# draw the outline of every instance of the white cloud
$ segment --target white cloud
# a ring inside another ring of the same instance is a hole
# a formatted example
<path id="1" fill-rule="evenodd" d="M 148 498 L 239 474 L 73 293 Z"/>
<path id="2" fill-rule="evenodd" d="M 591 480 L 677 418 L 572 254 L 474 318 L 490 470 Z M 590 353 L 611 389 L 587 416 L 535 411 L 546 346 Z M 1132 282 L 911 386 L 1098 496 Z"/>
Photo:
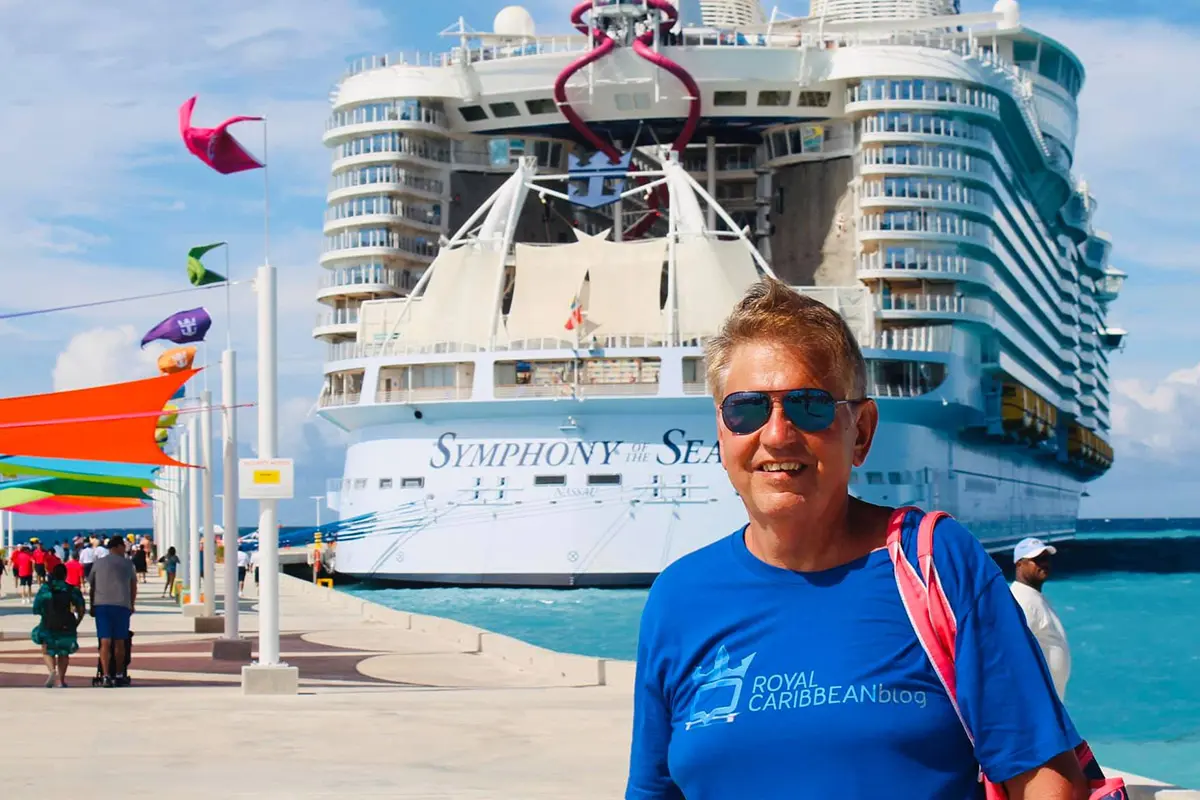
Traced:
<path id="1" fill-rule="evenodd" d="M 115 328 L 95 328 L 74 336 L 56 359 L 53 375 L 54 391 L 62 391 L 103 385 L 157 376 L 156 359 L 161 347 L 144 350 L 139 349 L 140 336 L 132 325 L 126 325 Z"/>
<path id="2" fill-rule="evenodd" d="M 1159 382 L 1130 379 L 1114 381 L 1112 424 L 1114 436 L 1131 447 L 1133 454 L 1179 461 L 1200 456 L 1200 429 L 1194 423 L 1200 413 L 1200 363 L 1192 367 L 1176 370 Z"/>

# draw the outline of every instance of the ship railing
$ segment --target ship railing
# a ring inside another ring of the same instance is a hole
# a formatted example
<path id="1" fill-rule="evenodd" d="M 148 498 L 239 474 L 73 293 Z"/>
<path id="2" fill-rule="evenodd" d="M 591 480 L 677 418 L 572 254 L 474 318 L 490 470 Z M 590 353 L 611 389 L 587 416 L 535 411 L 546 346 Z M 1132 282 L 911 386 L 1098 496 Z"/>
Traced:
<path id="1" fill-rule="evenodd" d="M 325 312 L 321 312 L 316 315 L 316 327 L 321 327 L 335 325 L 357 324 L 359 319 L 359 307 L 346 307 L 333 309 Z"/>
<path id="2" fill-rule="evenodd" d="M 707 385 L 704 381 L 684 381 L 682 385 L 682 390 L 684 395 L 705 395 L 709 393 Z"/>
<path id="3" fill-rule="evenodd" d="M 874 339 L 874 346 L 879 349 L 923 352 L 950 351 L 952 344 L 952 328 L 948 325 L 926 325 L 891 328 L 878 331 Z"/>
<path id="4" fill-rule="evenodd" d="M 916 312 L 969 314 L 974 316 L 990 318 L 992 314 L 991 306 L 984 299 L 957 295 L 905 292 L 874 295 L 876 311 L 911 311 Z"/>
<path id="5" fill-rule="evenodd" d="M 407 389 L 377 389 L 375 403 L 406 403 L 439 401 L 462 400 L 470 399 L 472 392 L 472 387 L 423 387 Z"/>
<path id="6" fill-rule="evenodd" d="M 326 289 L 342 287 L 351 288 L 355 286 L 388 286 L 398 292 L 405 291 L 410 283 L 415 283 L 408 270 L 402 270 L 376 264 L 367 266 L 361 265 L 327 270 L 319 282 L 319 289 Z"/>
<path id="7" fill-rule="evenodd" d="M 357 167 L 334 174 L 327 190 L 331 192 L 349 188 L 377 186 L 383 191 L 390 186 L 401 186 L 436 195 L 444 194 L 444 185 L 442 181 L 417 175 L 402 168 L 387 165 L 370 165 Z"/>
<path id="8" fill-rule="evenodd" d="M 326 132 L 337 128 L 358 125 L 394 122 L 416 122 L 444 128 L 448 127 L 448 119 L 446 114 L 439 110 L 422 106 L 406 105 L 406 101 L 396 101 L 392 103 L 373 102 L 333 112 L 326 122 L 325 127 Z"/>
<path id="9" fill-rule="evenodd" d="M 368 216 L 399 216 L 420 223 L 440 227 L 442 218 L 440 205 L 417 203 L 407 203 L 395 199 L 387 195 L 377 196 L 357 196 L 336 202 L 326 210 L 324 220 L 328 223 Z M 365 201 L 375 201 L 369 204 Z"/>
<path id="10" fill-rule="evenodd" d="M 361 397 L 361 393 L 327 393 L 320 396 L 318 403 L 319 407 L 325 408 L 352 405 L 357 405 L 360 401 Z"/>
<path id="11" fill-rule="evenodd" d="M 944 273 L 965 275 L 977 273 L 981 267 L 964 256 L 912 248 L 910 253 L 907 249 L 897 249 L 896 252 L 886 253 L 882 250 L 860 255 L 858 266 L 859 271 L 883 270 Z"/>

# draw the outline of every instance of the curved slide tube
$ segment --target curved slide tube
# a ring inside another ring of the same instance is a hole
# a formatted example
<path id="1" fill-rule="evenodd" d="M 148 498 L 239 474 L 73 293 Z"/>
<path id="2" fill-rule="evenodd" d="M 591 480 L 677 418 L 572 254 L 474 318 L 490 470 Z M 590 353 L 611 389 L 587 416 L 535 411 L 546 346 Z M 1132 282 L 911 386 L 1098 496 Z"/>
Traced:
<path id="1" fill-rule="evenodd" d="M 613 145 L 600 137 L 572 107 L 566 97 L 566 84 L 578 71 L 611 53 L 617 44 L 608 34 L 598 28 L 589 28 L 582 18 L 593 6 L 592 0 L 584 0 L 572 10 L 570 19 L 576 29 L 589 36 L 595 47 L 566 67 L 554 82 L 554 97 L 557 105 L 573 128 L 598 151 L 604 153 L 613 164 L 619 161 L 621 154 Z M 680 65 L 650 47 L 655 32 L 651 27 L 633 41 L 633 49 L 638 56 L 673 75 L 685 86 L 691 96 L 688 116 L 683 129 L 671 147 L 681 153 L 694 134 L 699 122 L 701 104 L 699 88 L 690 74 Z M 649 210 L 626 234 L 631 238 L 637 238 L 644 234 L 661 215 L 660 209 L 664 200 L 660 186 L 655 188 L 647 200 Z M 663 14 L 665 18 L 659 25 L 659 36 L 667 35 L 678 19 L 678 11 L 666 0 L 647 0 L 647 5 Z"/>

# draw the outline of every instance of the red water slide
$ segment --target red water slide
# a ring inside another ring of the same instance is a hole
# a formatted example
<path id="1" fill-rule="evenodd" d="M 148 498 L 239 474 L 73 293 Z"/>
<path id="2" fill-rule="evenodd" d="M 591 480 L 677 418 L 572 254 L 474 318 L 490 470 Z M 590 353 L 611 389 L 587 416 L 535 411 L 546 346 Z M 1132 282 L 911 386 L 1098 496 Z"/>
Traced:
<path id="1" fill-rule="evenodd" d="M 564 116 L 576 131 L 598 151 L 603 152 L 614 164 L 620 160 L 621 154 L 611 143 L 606 141 L 592 129 L 572 107 L 566 97 L 566 84 L 578 71 L 608 55 L 618 43 L 599 27 L 589 28 L 582 18 L 593 6 L 593 0 L 584 0 L 571 11 L 571 21 L 578 31 L 589 36 L 594 48 L 567 66 L 555 81 L 554 98 Z M 698 124 L 701 110 L 700 91 L 693 78 L 682 66 L 652 49 L 655 31 L 650 27 L 633 41 L 633 50 L 638 56 L 675 76 L 684 86 L 690 95 L 689 110 L 684 126 L 671 147 L 681 153 L 694 134 Z M 660 209 L 665 200 L 661 185 L 653 190 L 647 201 L 650 210 L 627 233 L 628 238 L 637 238 L 644 234 L 661 215 Z M 666 0 L 645 0 L 648 6 L 662 13 L 664 18 L 659 25 L 659 37 L 665 37 L 678 20 L 678 11 Z"/>

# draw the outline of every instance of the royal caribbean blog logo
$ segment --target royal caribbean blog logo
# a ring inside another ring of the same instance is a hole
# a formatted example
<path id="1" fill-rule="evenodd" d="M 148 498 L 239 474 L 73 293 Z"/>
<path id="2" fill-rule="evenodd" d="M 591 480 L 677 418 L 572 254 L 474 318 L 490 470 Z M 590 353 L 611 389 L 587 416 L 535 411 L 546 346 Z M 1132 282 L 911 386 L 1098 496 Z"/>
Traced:
<path id="1" fill-rule="evenodd" d="M 685 723 L 685 731 L 697 726 L 705 727 L 714 722 L 721 721 L 731 724 L 738 715 L 737 711 L 746 672 L 757 653 L 753 653 L 743 659 L 738 667 L 729 669 L 730 656 L 722 644 L 714 658 L 713 669 L 705 671 L 699 666 L 692 675 L 692 682 L 700 684 L 693 700 L 690 719 Z"/>

